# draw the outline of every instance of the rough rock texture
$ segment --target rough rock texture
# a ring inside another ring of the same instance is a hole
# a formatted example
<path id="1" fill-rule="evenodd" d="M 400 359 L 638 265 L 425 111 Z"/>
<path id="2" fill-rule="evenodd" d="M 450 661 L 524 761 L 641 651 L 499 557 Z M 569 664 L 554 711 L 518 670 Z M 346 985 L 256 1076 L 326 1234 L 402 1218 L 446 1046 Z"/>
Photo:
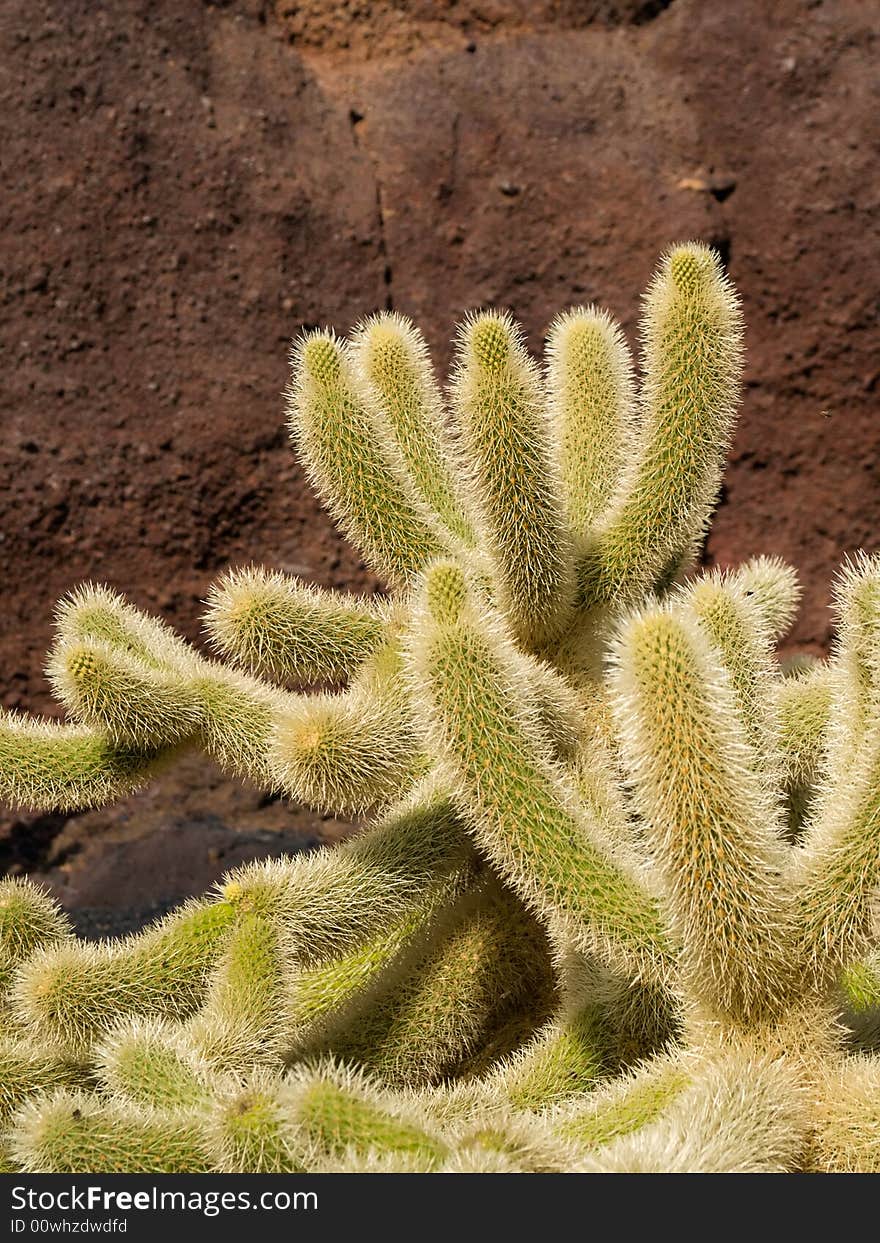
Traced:
<path id="1" fill-rule="evenodd" d="M 281 402 L 288 341 L 306 324 L 348 326 L 377 307 L 394 306 L 419 320 L 445 367 L 454 320 L 475 304 L 506 304 L 523 320 L 536 350 L 552 316 L 566 304 L 601 300 L 634 332 L 640 292 L 664 246 L 692 235 L 718 244 L 744 297 L 749 355 L 744 410 L 706 560 L 723 564 L 763 550 L 796 562 L 808 586 L 793 644 L 819 650 L 829 639 L 828 580 L 847 550 L 876 547 L 880 500 L 877 335 L 878 245 L 876 24 L 865 0 L 462 0 L 333 0 L 220 2 L 7 0 L 0 9 L 0 146 L 2 150 L 0 536 L 4 591 L 0 622 L 3 703 L 36 711 L 54 710 L 41 670 L 55 599 L 82 579 L 107 581 L 197 638 L 200 603 L 213 576 L 227 564 L 259 560 L 328 585 L 376 586 L 316 505 L 283 436 Z M 89 927 L 135 918 L 208 884 L 238 858 L 299 847 L 343 829 L 234 786 L 195 757 L 124 807 L 71 818 L 6 816 L 1 823 L 0 864 L 44 875 Z"/>

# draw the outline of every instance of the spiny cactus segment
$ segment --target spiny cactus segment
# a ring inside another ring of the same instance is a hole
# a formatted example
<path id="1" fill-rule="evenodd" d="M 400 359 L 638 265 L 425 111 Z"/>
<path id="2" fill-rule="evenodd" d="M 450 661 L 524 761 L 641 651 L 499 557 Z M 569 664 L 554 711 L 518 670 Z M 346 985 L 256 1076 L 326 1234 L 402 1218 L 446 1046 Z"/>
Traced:
<path id="1" fill-rule="evenodd" d="M 60 605 L 48 670 L 68 722 L 0 716 L 0 796 L 14 807 L 76 809 L 125 797 L 186 748 L 200 748 L 229 772 L 322 810 L 368 816 L 360 832 L 336 848 L 239 867 L 211 894 L 130 937 L 94 944 L 78 941 L 52 899 L 25 880 L 0 883 L 0 1153 L 5 1168 L 34 1172 L 362 1171 L 517 1172 L 880 1170 L 880 943 L 880 563 L 860 556 L 840 576 L 834 600 L 839 633 L 830 659 L 783 666 L 776 646 L 793 619 L 800 590 L 791 568 L 763 557 L 729 571 L 687 576 L 714 502 L 738 396 L 742 334 L 737 298 L 711 250 L 690 242 L 664 256 L 645 299 L 641 391 L 623 334 L 602 310 L 578 307 L 553 322 L 542 374 L 510 315 L 492 310 L 470 316 L 460 330 L 452 382 L 444 400 L 419 332 L 397 313 L 372 316 L 345 343 L 326 330 L 309 333 L 295 346 L 287 414 L 303 466 L 335 519 L 390 591 L 368 599 L 325 591 L 258 566 L 229 571 L 209 592 L 206 628 L 217 658 L 209 658 L 107 588 L 83 585 Z"/>

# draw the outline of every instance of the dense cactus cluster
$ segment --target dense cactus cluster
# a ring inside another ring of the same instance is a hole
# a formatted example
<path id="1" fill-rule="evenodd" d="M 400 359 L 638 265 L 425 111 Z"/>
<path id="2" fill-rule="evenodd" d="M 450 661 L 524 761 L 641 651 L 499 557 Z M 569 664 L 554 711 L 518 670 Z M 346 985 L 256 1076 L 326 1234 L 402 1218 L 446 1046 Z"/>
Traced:
<path id="1" fill-rule="evenodd" d="M 595 307 L 566 312 L 551 327 L 542 374 L 509 316 L 487 311 L 465 321 L 448 396 L 441 396 L 418 331 L 390 312 L 367 320 L 348 342 L 314 331 L 295 347 L 289 402 L 290 429 L 310 479 L 340 526 L 390 588 L 382 598 L 336 595 L 259 568 L 232 571 L 210 590 L 206 625 L 217 657 L 208 658 L 106 588 L 83 586 L 60 605 L 49 673 L 69 724 L 0 717 L 0 796 L 26 808 L 80 808 L 126 796 L 187 747 L 200 747 L 228 772 L 320 809 L 365 816 L 364 828 L 340 847 L 239 868 L 210 893 L 128 939 L 84 944 L 46 894 L 25 880 L 0 885 L 0 1106 L 5 1168 L 37 1172 L 880 1170 L 880 1062 L 872 1055 L 880 1026 L 880 561 L 862 557 L 837 582 L 838 641 L 829 660 L 782 668 L 775 650 L 795 612 L 799 588 L 789 567 L 764 557 L 723 573 L 690 573 L 714 503 L 738 400 L 741 323 L 736 298 L 711 250 L 687 243 L 665 255 L 645 298 L 641 387 L 619 328 Z"/>

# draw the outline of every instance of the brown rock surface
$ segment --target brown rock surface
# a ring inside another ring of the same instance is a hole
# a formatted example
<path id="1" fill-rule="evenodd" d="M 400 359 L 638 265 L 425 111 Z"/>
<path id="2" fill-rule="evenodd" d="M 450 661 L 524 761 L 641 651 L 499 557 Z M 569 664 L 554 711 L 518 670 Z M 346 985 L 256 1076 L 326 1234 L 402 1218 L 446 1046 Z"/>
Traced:
<path id="1" fill-rule="evenodd" d="M 80 580 L 105 580 L 196 638 L 207 585 L 226 564 L 259 560 L 327 585 L 376 586 L 317 506 L 285 441 L 280 400 L 288 341 L 305 325 L 329 322 L 343 331 L 374 308 L 392 305 L 419 320 L 445 367 L 454 321 L 475 304 L 506 304 L 524 323 L 536 351 L 553 315 L 571 302 L 602 301 L 635 333 L 639 296 L 663 247 L 691 235 L 717 243 L 744 298 L 749 356 L 744 409 L 706 559 L 724 564 L 764 550 L 793 560 L 807 587 L 793 643 L 819 649 L 829 641 L 828 582 L 846 551 L 878 546 L 880 421 L 877 412 L 878 227 L 876 30 L 864 0 L 535 0 L 380 0 L 204 4 L 7 0 L 0 10 L 2 373 L 0 388 L 0 561 L 5 569 L 0 634 L 4 705 L 53 713 L 42 668 L 55 600 Z M 0 862 L 46 877 L 87 927 L 135 918 L 204 887 L 238 859 L 297 847 L 343 829 L 238 788 L 194 757 L 121 807 L 71 818 L 6 815 L 0 838 Z"/>

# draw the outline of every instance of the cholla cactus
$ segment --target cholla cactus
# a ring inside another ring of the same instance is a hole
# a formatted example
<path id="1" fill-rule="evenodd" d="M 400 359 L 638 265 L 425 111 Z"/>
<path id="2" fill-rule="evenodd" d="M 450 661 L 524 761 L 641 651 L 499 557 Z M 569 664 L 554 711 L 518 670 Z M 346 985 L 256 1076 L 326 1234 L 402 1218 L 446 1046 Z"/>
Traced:
<path id="1" fill-rule="evenodd" d="M 347 343 L 317 331 L 297 344 L 288 399 L 291 432 L 310 477 L 341 527 L 391 589 L 378 600 L 336 595 L 256 567 L 231 572 L 211 589 L 206 625 L 219 659 L 209 659 L 106 588 L 82 587 L 60 606 L 48 673 L 71 722 L 55 726 L 8 715 L 0 723 L 0 794 L 28 807 L 79 807 L 119 798 L 186 747 L 199 746 L 230 772 L 324 810 L 370 815 L 363 832 L 335 849 L 239 868 L 212 893 L 132 937 L 90 946 L 75 940 L 54 904 L 27 883 L 7 882 L 0 893 L 0 986 L 4 991 L 0 1092 L 6 1166 L 35 1172 L 384 1170 L 513 1171 L 880 1169 L 880 1074 L 872 1057 L 880 1008 L 875 896 L 879 880 L 880 565 L 863 559 L 843 574 L 836 599 L 841 637 L 830 660 L 785 676 L 774 652 L 799 596 L 792 571 L 772 559 L 684 581 L 714 503 L 738 394 L 740 327 L 737 299 L 708 248 L 688 243 L 665 256 L 646 296 L 642 392 L 620 330 L 595 307 L 567 312 L 551 327 L 543 376 L 507 314 L 475 314 L 463 325 L 448 403 L 443 400 L 418 331 L 397 314 L 368 319 Z"/>

